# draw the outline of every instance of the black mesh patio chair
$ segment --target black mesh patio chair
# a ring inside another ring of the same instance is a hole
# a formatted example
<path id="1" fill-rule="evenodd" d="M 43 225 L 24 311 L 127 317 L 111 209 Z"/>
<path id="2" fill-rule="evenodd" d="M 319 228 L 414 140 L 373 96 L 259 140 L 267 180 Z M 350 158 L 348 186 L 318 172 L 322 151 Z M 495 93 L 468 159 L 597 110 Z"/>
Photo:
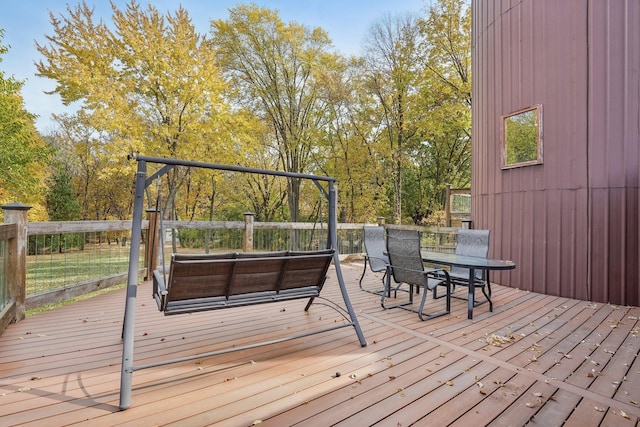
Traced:
<path id="1" fill-rule="evenodd" d="M 384 287 L 387 271 L 387 265 L 389 262 L 388 256 L 384 253 L 386 252 L 385 233 L 384 227 L 380 226 L 363 226 L 363 235 L 365 250 L 366 251 L 363 272 L 359 281 L 360 290 L 379 295 L 384 291 Z M 372 272 L 376 273 L 383 272 L 382 283 L 382 288 L 378 290 L 372 290 L 364 288 L 362 284 L 363 279 L 367 271 L 367 264 Z"/>
<path id="2" fill-rule="evenodd" d="M 486 258 L 488 255 L 490 239 L 490 231 L 477 229 L 460 229 L 457 234 L 457 240 L 455 254 L 459 255 L 481 257 Z M 486 300 L 474 301 L 474 307 L 487 302 L 492 306 L 491 297 L 491 290 L 488 270 L 475 270 L 475 277 L 474 288 L 481 288 Z M 458 267 L 452 267 L 449 272 L 452 288 L 452 292 L 455 292 L 456 286 L 469 287 L 469 269 Z M 437 290 L 434 290 L 434 298 L 441 298 L 442 296 L 437 296 Z M 453 298 L 466 299 L 466 297 L 457 296 L 453 294 Z"/>
<path id="3" fill-rule="evenodd" d="M 381 304 L 384 309 L 398 307 L 409 311 L 416 312 L 421 320 L 427 320 L 450 313 L 450 305 L 451 289 L 448 271 L 441 269 L 425 269 L 422 259 L 419 232 L 415 230 L 409 230 L 389 228 L 387 232 L 387 253 L 389 257 L 389 263 L 387 267 L 387 275 L 385 283 L 385 291 L 382 295 Z M 444 285 L 446 289 L 446 310 L 432 314 L 424 312 L 427 290 L 433 291 L 439 285 Z M 389 298 L 391 290 L 391 277 L 399 286 L 405 284 L 409 286 L 408 293 L 409 298 L 408 302 L 400 303 L 391 306 L 385 305 L 385 298 Z M 413 306 L 413 295 L 419 288 L 423 288 L 421 301 L 417 310 Z"/>

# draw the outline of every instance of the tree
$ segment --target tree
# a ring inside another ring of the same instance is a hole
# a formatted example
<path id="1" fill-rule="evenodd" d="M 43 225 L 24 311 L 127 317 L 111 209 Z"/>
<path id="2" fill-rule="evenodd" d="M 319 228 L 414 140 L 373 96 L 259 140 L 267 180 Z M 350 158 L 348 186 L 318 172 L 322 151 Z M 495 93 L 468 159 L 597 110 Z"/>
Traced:
<path id="1" fill-rule="evenodd" d="M 35 123 L 36 116 L 30 113 L 25 109 L 21 91 L 23 83 L 11 76 L 7 77 L 0 69 L 0 204 L 17 201 L 30 204 L 34 207 L 32 217 L 39 219 L 46 219 L 43 195 L 43 184 L 47 171 L 47 164 L 50 153 L 43 139 L 36 130 Z M 0 44 L 0 63 L 4 54 L 8 52 L 8 47 Z M 4 31 L 0 28 L 0 43 L 3 39 Z"/>
<path id="2" fill-rule="evenodd" d="M 80 205 L 73 192 L 71 184 L 71 176 L 67 173 L 63 171 L 56 171 L 51 178 L 46 197 L 47 203 L 47 208 L 49 215 L 50 221 L 71 221 L 80 219 Z"/>
<path id="3" fill-rule="evenodd" d="M 385 190 L 387 179 L 384 167 L 385 148 L 381 146 L 379 128 L 372 126 L 371 117 L 375 115 L 376 104 L 375 99 L 366 88 L 366 68 L 362 58 L 353 57 L 346 61 L 339 69 L 325 75 L 323 80 L 324 94 L 328 108 L 326 110 L 328 124 L 319 140 L 328 148 L 328 155 L 322 169 L 325 174 L 338 178 L 340 188 L 339 209 L 339 220 L 343 222 L 374 222 L 379 215 L 386 216 L 390 211 Z"/>
<path id="4" fill-rule="evenodd" d="M 48 44 L 35 43 L 44 60 L 37 63 L 38 74 L 58 82 L 54 91 L 58 93 L 65 104 L 78 103 L 87 123 L 103 144 L 98 151 L 104 162 L 99 176 L 107 179 L 132 173 L 125 157 L 134 151 L 160 156 L 191 159 L 216 158 L 223 162 L 242 149 L 242 139 L 230 137 L 235 122 L 224 97 L 225 85 L 216 66 L 214 53 L 205 37 L 197 34 L 185 9 L 181 8 L 163 17 L 151 4 L 143 11 L 135 0 L 131 0 L 123 12 L 112 3 L 114 31 L 103 22 L 94 23 L 93 12 L 84 2 L 74 8 L 67 7 L 67 16 L 57 17 L 50 13 L 53 35 L 46 37 Z M 187 170 L 176 168 L 167 175 L 167 196 L 165 215 L 175 213 L 175 198 L 179 188 L 187 182 Z"/>
<path id="5" fill-rule="evenodd" d="M 94 129 L 90 124 L 90 119 L 82 110 L 73 115 L 63 114 L 55 117 L 59 126 L 50 136 L 50 145 L 56 149 L 54 167 L 59 171 L 63 171 L 71 177 L 71 184 L 81 206 L 81 219 L 88 220 L 126 219 L 130 217 L 131 211 L 131 176 L 127 174 L 106 174 L 101 172 L 106 168 L 111 167 L 112 162 L 102 154 L 102 148 L 110 144 L 109 135 L 105 133 L 96 133 Z"/>
<path id="6" fill-rule="evenodd" d="M 319 96 L 318 78 L 336 59 L 328 51 L 332 43 L 325 32 L 319 28 L 311 30 L 296 23 L 284 24 L 276 12 L 253 5 L 240 5 L 230 10 L 230 19 L 211 21 L 212 46 L 217 50 L 220 65 L 230 79 L 237 95 L 237 102 L 254 112 L 270 126 L 271 132 L 282 167 L 285 171 L 309 174 L 317 147 L 314 135 L 322 126 L 323 110 L 325 106 Z M 291 177 L 287 182 L 287 200 L 292 221 L 299 221 L 300 179 Z"/>
<path id="7" fill-rule="evenodd" d="M 415 154 L 421 159 L 422 170 L 421 175 L 422 183 L 420 187 L 428 209 L 441 209 L 444 204 L 444 191 L 446 184 L 451 184 L 455 187 L 462 188 L 470 186 L 471 150 L 471 10 L 464 0 L 441 0 L 430 9 L 426 18 L 420 21 L 420 27 L 423 34 L 422 57 L 425 63 L 422 88 L 420 94 L 422 106 L 427 113 L 420 124 L 422 143 Z"/>
<path id="8" fill-rule="evenodd" d="M 416 115 L 422 114 L 417 106 L 417 88 L 421 73 L 419 51 L 421 40 L 416 18 L 411 14 L 401 16 L 385 16 L 374 24 L 370 29 L 365 44 L 365 58 L 367 65 L 368 88 L 376 97 L 379 109 L 378 118 L 379 122 L 371 125 L 383 129 L 380 137 L 388 144 L 389 164 L 393 186 L 393 223 L 400 224 L 402 220 L 402 169 L 411 166 L 405 160 L 407 151 L 413 144 L 417 144 L 417 137 Z"/>

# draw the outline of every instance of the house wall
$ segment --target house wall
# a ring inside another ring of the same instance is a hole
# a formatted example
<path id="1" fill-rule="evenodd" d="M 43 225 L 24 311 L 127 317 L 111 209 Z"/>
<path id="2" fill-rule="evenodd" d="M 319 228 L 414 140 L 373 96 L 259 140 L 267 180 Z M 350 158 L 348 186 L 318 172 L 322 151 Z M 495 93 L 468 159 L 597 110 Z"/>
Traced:
<path id="1" fill-rule="evenodd" d="M 532 291 L 596 301 L 638 305 L 638 201 L 638 166 L 640 162 L 638 151 L 639 113 L 638 60 L 640 27 L 629 22 L 640 22 L 639 2 L 632 0 L 473 0 L 473 62 L 472 211 L 474 228 L 491 229 L 490 257 L 515 260 L 517 270 L 491 275 L 495 282 Z M 542 104 L 543 164 L 501 170 L 501 116 L 536 104 Z"/>
<path id="2" fill-rule="evenodd" d="M 622 304 L 639 305 L 640 268 L 638 243 L 640 239 L 639 223 L 640 117 L 640 2 L 636 0 L 597 1 L 591 0 L 589 4 L 589 41 L 590 50 L 589 73 L 589 89 L 591 99 L 588 117 L 589 137 L 589 188 L 591 228 L 589 235 L 591 251 L 590 261 L 593 298 L 598 301 L 610 301 Z"/>

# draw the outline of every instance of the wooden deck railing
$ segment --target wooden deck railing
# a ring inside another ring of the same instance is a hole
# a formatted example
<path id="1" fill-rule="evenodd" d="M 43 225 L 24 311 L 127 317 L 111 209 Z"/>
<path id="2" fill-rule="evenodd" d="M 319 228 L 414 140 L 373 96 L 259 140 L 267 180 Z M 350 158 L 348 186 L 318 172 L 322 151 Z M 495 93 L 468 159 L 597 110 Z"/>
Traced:
<path id="1" fill-rule="evenodd" d="M 2 225 L 0 229 L 0 238 L 4 247 L 2 272 L 3 278 L 0 278 L 0 320 L 0 334 L 9 323 L 24 319 L 25 311 L 24 305 L 25 297 L 26 265 L 26 227 L 28 206 L 14 203 L 2 207 L 4 211 L 4 220 L 6 224 Z"/>
<path id="2" fill-rule="evenodd" d="M 127 268 L 119 272 L 72 283 L 65 283 L 60 287 L 44 290 L 28 291 L 28 284 L 29 268 L 33 268 L 33 261 L 27 262 L 29 251 L 29 238 L 36 236 L 62 236 L 82 233 L 81 240 L 86 239 L 86 233 L 117 233 L 126 239 L 130 238 L 131 220 L 108 221 L 27 222 L 28 205 L 15 204 L 2 206 L 5 224 L 0 224 L 0 255 L 4 255 L 6 268 L 0 268 L 0 334 L 10 322 L 22 321 L 26 310 L 53 303 L 126 282 Z M 202 251 L 215 250 L 281 250 L 297 246 L 304 250 L 325 247 L 324 232 L 321 224 L 305 223 L 254 222 L 253 214 L 247 214 L 244 221 L 217 221 L 211 222 L 163 221 L 162 230 L 198 230 L 234 233 L 241 233 L 241 241 L 234 247 L 215 247 L 215 242 L 208 241 Z M 140 267 L 141 277 L 148 279 L 146 272 L 154 270 L 160 260 L 158 253 L 158 235 L 159 217 L 152 211 L 148 211 L 149 219 L 142 222 L 142 230 L 148 230 L 151 223 L 151 232 L 146 232 L 143 241 L 144 262 Z M 417 226 L 408 226 L 422 231 L 423 246 L 431 250 L 450 252 L 454 249 L 457 228 L 432 228 Z M 338 227 L 338 250 L 341 255 L 358 254 L 363 252 L 362 223 L 340 223 Z M 47 254 L 38 256 L 54 256 L 52 248 L 45 248 Z M 165 242 L 168 249 L 166 255 L 171 254 L 171 239 Z M 155 240 L 147 244 L 150 235 Z M 82 248 L 75 251 L 80 252 L 88 250 Z M 384 219 L 378 219 L 380 225 Z M 270 236 L 267 243 L 265 236 Z M 294 239 L 301 240 L 294 243 Z"/>

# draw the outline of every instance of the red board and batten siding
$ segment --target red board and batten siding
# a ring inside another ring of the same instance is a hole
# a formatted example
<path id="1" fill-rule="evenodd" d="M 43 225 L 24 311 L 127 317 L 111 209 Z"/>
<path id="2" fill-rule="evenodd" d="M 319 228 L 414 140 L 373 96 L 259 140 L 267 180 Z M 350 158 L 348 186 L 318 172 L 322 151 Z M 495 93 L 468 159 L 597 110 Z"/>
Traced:
<path id="1" fill-rule="evenodd" d="M 640 85 L 640 2 L 633 0 L 473 0 L 473 122 L 472 207 L 474 228 L 486 228 L 492 231 L 490 256 L 515 260 L 518 266 L 514 271 L 493 274 L 492 279 L 501 284 L 554 295 L 620 304 L 639 305 L 640 273 L 639 251 Z M 501 116 L 540 103 L 543 110 L 543 164 L 504 170 L 500 168 L 501 144 Z"/>

